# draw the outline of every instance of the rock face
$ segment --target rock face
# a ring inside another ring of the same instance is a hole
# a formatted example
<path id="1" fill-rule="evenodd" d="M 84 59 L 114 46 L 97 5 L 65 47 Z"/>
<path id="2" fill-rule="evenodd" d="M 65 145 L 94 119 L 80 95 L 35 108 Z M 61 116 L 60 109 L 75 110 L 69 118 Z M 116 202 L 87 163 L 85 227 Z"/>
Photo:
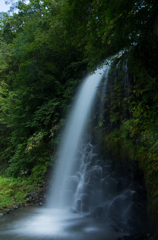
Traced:
<path id="1" fill-rule="evenodd" d="M 148 220 L 146 210 L 146 193 L 142 185 L 142 176 L 138 173 L 138 169 L 132 165 L 123 162 L 119 159 L 111 159 L 107 157 L 100 157 L 96 146 L 92 142 L 91 138 L 89 137 L 86 144 L 84 143 L 78 154 L 78 164 L 79 168 L 75 170 L 75 173 L 66 180 L 68 186 L 65 190 L 71 199 L 71 206 L 69 206 L 72 212 L 81 214 L 86 217 L 92 217 L 99 221 L 107 223 L 115 229 L 116 231 L 121 232 L 126 236 L 120 240 L 131 239 L 142 239 L 139 237 L 148 232 Z M 42 206 L 45 202 L 47 198 L 46 192 L 48 185 L 44 186 L 41 186 L 41 191 L 38 195 L 34 192 L 30 192 L 28 203 Z"/>
<path id="2" fill-rule="evenodd" d="M 68 179 L 69 183 L 68 192 L 73 192 L 71 208 L 73 212 L 79 212 L 87 217 L 91 216 L 100 221 L 107 222 L 116 230 L 128 234 L 137 234 L 144 233 L 147 229 L 146 199 L 145 191 L 138 180 L 135 176 L 137 170 L 132 167 L 134 166 L 124 166 L 119 159 L 112 160 L 106 157 L 105 159 L 100 157 L 97 153 L 97 148 L 92 143 L 90 137 L 80 150 L 78 160 L 80 166 L 76 173 Z"/>

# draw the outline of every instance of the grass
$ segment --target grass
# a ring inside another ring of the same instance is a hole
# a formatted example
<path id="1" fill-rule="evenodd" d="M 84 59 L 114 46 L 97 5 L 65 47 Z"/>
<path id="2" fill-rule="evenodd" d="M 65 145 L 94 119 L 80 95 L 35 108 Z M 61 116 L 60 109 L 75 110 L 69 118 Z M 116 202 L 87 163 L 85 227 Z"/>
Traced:
<path id="1" fill-rule="evenodd" d="M 22 181 L 21 183 L 18 179 L 13 178 L 9 178 L 1 177 L 0 175 L 0 209 L 2 209 L 12 207 L 14 208 L 15 207 L 23 204 L 27 202 L 26 198 L 30 191 L 34 190 L 38 191 L 37 188 L 35 190 L 35 186 L 30 184 L 26 181 Z"/>

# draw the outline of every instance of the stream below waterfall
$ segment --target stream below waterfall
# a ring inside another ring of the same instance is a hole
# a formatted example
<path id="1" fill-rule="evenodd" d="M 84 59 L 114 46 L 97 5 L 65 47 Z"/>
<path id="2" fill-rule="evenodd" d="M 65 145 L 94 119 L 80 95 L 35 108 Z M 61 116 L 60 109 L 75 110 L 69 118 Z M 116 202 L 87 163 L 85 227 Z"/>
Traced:
<path id="1" fill-rule="evenodd" d="M 19 208 L 18 210 L 14 210 L 13 212 L 2 217 L 0 217 L 0 240 L 26 240 L 24 239 L 32 240 L 67 240 L 116 240 L 122 236 L 122 234 L 116 231 L 111 227 L 107 224 L 98 223 L 92 218 L 84 218 L 79 214 L 74 214 L 68 211 L 62 210 L 51 210 L 32 207 L 27 207 L 25 208 Z"/>

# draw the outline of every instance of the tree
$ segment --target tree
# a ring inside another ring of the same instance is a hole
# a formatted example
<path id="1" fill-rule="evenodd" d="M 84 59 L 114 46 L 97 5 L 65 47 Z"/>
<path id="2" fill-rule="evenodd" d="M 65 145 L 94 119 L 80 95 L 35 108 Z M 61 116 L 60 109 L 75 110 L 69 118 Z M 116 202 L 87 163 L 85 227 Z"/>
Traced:
<path id="1" fill-rule="evenodd" d="M 102 61 L 107 57 L 115 54 L 119 51 L 125 49 L 129 50 L 137 45 L 144 44 L 144 38 L 146 39 L 150 32 L 153 32 L 154 25 L 156 24 L 157 19 L 158 3 L 154 0 L 138 0 L 140 1 L 133 0 L 129 2 L 125 0 L 121 1 L 113 0 L 108 0 L 103 1 L 97 0 L 89 0 L 85 2 L 77 0 L 68 0 L 65 5 L 64 20 L 67 27 L 68 34 L 70 34 L 72 38 L 73 43 L 82 51 L 84 51 L 86 60 L 93 66 Z"/>
<path id="2" fill-rule="evenodd" d="M 2 71 L 0 73 L 1 80 L 0 97 L 0 121 L 5 127 L 7 133 L 8 130 L 10 134 L 6 136 L 7 142 L 3 148 L 3 152 L 7 152 L 6 160 L 9 164 L 8 171 L 9 175 L 17 176 L 23 173 L 30 175 L 40 165 L 42 170 L 43 166 L 47 166 L 51 162 L 50 153 L 52 148 L 51 143 L 55 144 L 55 132 L 61 127 L 62 123 L 60 112 L 65 106 L 67 101 L 72 97 L 72 93 L 84 71 L 85 67 L 81 60 L 83 55 L 71 44 L 71 40 L 67 39 L 63 31 L 63 24 L 60 15 L 62 5 L 60 2 L 40 1 L 33 0 L 27 5 L 20 1 L 18 3 L 19 13 L 8 17 L 2 28 L 2 43 L 6 47 L 0 50 L 4 53 L 4 62 Z M 5 37 L 4 33 L 6 22 L 9 24 L 9 32 L 13 38 Z M 0 61 L 3 61 L 2 53 Z M 43 169 L 40 173 L 43 175 Z"/>

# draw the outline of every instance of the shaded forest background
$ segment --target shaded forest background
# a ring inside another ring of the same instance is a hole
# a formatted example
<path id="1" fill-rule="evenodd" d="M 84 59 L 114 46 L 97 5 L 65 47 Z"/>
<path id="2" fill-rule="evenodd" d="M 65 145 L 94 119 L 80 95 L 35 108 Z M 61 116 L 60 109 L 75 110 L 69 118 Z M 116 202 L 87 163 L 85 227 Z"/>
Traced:
<path id="1" fill-rule="evenodd" d="M 28 192 L 33 187 L 43 181 L 48 168 L 54 164 L 58 144 L 61 137 L 60 132 L 65 123 L 65 119 L 78 86 L 87 71 L 94 71 L 98 65 L 102 65 L 106 58 L 114 55 L 122 50 L 122 54 L 115 57 L 115 63 L 119 64 L 120 68 L 119 74 L 115 74 L 112 82 L 108 84 L 108 88 L 105 97 L 105 110 L 101 113 L 104 120 L 95 128 L 96 133 L 100 126 L 103 130 L 101 138 L 105 148 L 117 155 L 135 161 L 143 171 L 148 195 L 148 211 L 152 219 L 157 221 L 158 217 L 158 95 L 158 2 L 154 0 L 124 0 L 120 1 L 116 0 L 33 0 L 28 4 L 21 0 L 15 3 L 12 7 L 18 9 L 18 13 L 0 13 L 0 169 L 2 186 L 0 192 L 4 193 L 4 186 L 8 186 L 8 180 L 11 187 L 5 189 L 5 197 L 1 203 L 0 208 L 12 204 L 23 202 Z M 22 187 L 24 193 L 18 192 L 19 196 L 14 196 L 15 189 Z M 13 198 L 11 203 L 7 200 L 7 196 Z"/>

